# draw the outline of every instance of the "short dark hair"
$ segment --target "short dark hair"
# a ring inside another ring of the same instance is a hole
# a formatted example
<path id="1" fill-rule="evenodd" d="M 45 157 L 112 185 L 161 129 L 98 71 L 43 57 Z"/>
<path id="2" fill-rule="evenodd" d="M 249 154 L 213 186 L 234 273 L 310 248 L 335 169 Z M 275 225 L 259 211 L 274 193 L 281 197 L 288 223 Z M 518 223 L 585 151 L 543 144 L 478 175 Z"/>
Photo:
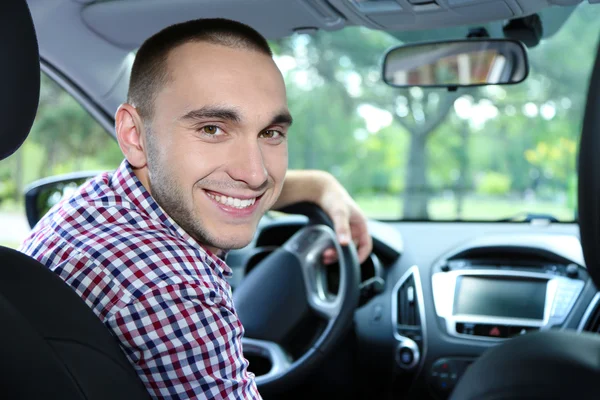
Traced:
<path id="1" fill-rule="evenodd" d="M 163 29 L 146 40 L 138 50 L 133 65 L 130 78 L 127 101 L 136 107 L 141 117 L 146 120 L 152 118 L 154 101 L 162 85 L 168 81 L 168 73 L 167 62 L 170 52 L 179 46 L 191 42 L 206 42 L 233 48 L 248 49 L 258 51 L 272 57 L 272 52 L 266 39 L 259 33 L 249 26 L 239 22 L 226 19 L 216 18 L 218 19 L 198 19 L 176 24 Z"/>

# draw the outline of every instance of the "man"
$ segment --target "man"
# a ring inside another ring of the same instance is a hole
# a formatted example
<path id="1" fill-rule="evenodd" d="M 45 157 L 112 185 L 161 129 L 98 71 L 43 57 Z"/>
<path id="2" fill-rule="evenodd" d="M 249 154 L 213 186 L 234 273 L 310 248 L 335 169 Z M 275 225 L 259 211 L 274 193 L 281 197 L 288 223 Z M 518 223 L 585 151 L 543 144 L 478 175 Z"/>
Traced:
<path id="1" fill-rule="evenodd" d="M 243 329 L 236 315 L 227 279 L 232 273 L 223 260 L 223 251 L 244 247 L 251 241 L 261 216 L 270 209 L 301 201 L 313 201 L 332 216 L 342 245 L 353 239 L 358 245 L 360 260 L 364 260 L 372 248 L 364 217 L 342 186 L 329 174 L 313 171 L 287 171 L 287 130 L 293 121 L 288 110 L 284 82 L 264 38 L 250 27 L 228 20 L 196 20 L 166 28 L 146 41 L 138 51 L 131 74 L 128 100 L 116 113 L 116 136 L 126 159 L 114 173 L 100 175 L 51 210 L 36 227 L 20 249 L 49 267 L 79 294 L 120 341 L 123 349 L 153 397 L 188 398 L 260 398 L 242 353 L 241 340 Z M 331 249 L 324 257 L 328 263 L 337 256 Z"/>

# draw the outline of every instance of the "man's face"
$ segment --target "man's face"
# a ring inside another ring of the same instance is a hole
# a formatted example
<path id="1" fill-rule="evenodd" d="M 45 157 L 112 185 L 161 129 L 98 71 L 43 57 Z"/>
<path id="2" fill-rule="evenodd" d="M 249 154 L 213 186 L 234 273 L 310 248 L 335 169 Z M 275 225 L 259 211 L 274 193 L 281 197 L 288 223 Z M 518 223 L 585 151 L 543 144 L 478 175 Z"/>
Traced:
<path id="1" fill-rule="evenodd" d="M 282 77 L 271 57 L 258 51 L 232 48 L 201 42 L 184 44 L 171 52 L 168 59 L 169 79 L 159 92 L 154 105 L 154 114 L 146 140 L 146 150 L 150 191 L 161 207 L 181 226 L 199 242 L 213 249 L 230 249 L 243 247 L 251 241 L 260 218 L 276 201 L 281 191 L 286 172 L 288 159 L 286 135 L 291 120 L 288 112 L 285 87 Z"/>

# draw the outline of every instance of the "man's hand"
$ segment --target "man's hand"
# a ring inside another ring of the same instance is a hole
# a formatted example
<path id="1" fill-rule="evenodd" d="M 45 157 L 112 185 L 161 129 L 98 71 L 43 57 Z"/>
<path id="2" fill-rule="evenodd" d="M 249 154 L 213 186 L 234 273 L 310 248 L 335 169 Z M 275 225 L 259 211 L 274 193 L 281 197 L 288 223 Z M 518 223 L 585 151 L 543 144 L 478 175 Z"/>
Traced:
<path id="1" fill-rule="evenodd" d="M 344 187 L 329 173 L 322 171 L 288 171 L 281 195 L 279 199 L 273 208 L 278 209 L 294 203 L 305 201 L 313 202 L 320 206 L 330 217 L 334 224 L 334 228 L 341 245 L 347 245 L 351 239 L 357 247 L 359 261 L 362 263 L 372 251 L 372 239 L 368 231 L 366 218 Z M 331 264 L 337 260 L 336 251 L 332 248 L 325 251 L 323 255 L 324 263 Z"/>
<path id="2" fill-rule="evenodd" d="M 372 239 L 368 231 L 367 222 L 366 218 L 358 206 L 341 185 L 338 183 L 339 189 L 330 188 L 324 195 L 322 200 L 319 204 L 328 215 L 332 218 L 337 236 L 341 245 L 347 245 L 351 239 L 357 247 L 359 261 L 363 263 L 372 251 Z M 325 251 L 323 255 L 324 264 L 331 264 L 337 260 L 337 255 L 335 250 L 332 248 Z"/>

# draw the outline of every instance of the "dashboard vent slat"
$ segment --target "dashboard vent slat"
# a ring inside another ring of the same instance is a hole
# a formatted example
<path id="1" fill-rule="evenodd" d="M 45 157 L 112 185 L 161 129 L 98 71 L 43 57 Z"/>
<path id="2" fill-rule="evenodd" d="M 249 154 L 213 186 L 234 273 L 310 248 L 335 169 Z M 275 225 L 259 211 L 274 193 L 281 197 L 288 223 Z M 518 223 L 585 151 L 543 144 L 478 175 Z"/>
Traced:
<path id="1" fill-rule="evenodd" d="M 413 276 L 411 275 L 401 286 L 398 292 L 398 313 L 397 317 L 398 325 L 409 326 L 420 326 L 419 307 L 416 294 L 415 281 Z"/>
<path id="2" fill-rule="evenodd" d="M 600 333 L 600 303 L 597 302 L 595 307 L 593 311 L 589 316 L 587 321 L 583 329 L 584 332 Z"/>

